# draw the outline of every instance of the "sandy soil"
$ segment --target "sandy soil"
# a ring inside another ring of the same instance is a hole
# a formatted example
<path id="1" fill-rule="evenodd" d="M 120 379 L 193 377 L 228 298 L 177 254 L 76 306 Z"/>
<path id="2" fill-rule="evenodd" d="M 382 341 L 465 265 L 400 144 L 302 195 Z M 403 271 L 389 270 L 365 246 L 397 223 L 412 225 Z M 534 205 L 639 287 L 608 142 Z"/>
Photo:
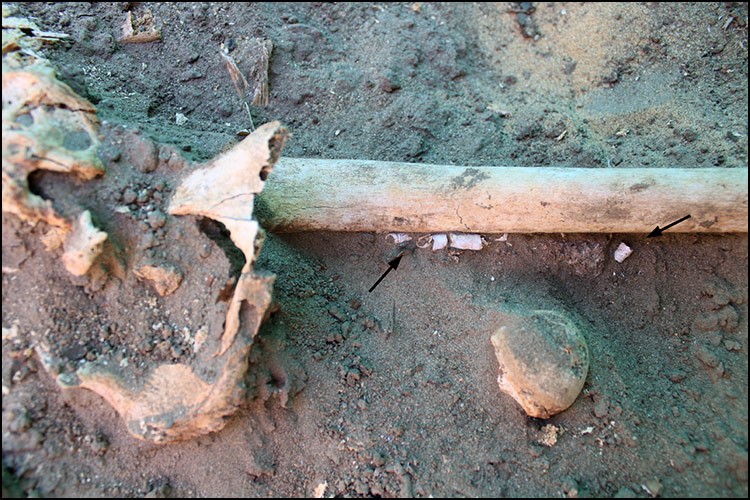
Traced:
<path id="1" fill-rule="evenodd" d="M 95 104 L 104 123 L 106 176 L 85 185 L 48 173 L 33 178 L 35 189 L 60 205 L 85 204 L 122 247 L 136 247 L 149 258 L 177 261 L 185 271 L 184 293 L 162 299 L 144 284 L 118 274 L 115 261 L 108 276 L 73 279 L 39 241 L 41 231 L 3 213 L 3 420 L 3 494 L 58 496 L 310 496 L 325 482 L 325 496 L 748 496 L 748 234 L 730 235 L 562 235 L 485 235 L 489 245 L 480 252 L 415 251 L 372 293 L 367 293 L 395 250 L 378 234 L 269 235 L 257 267 L 277 274 L 274 296 L 279 308 L 264 325 L 251 354 L 247 403 L 222 431 L 189 442 L 160 446 L 133 439 L 107 402 L 84 390 L 61 392 L 29 347 L 44 340 L 71 362 L 105 355 L 165 361 L 192 357 L 187 331 L 221 321 L 221 313 L 205 314 L 238 262 L 220 229 L 203 220 L 156 229 L 147 218 L 111 216 L 114 205 L 162 207 L 174 186 L 175 166 L 165 156 L 154 171 L 117 152 L 117 141 L 135 134 L 175 148 L 188 160 L 202 161 L 230 147 L 250 124 L 218 52 L 223 42 L 241 62 L 250 37 L 272 40 L 269 106 L 252 108 L 254 124 L 280 119 L 294 134 L 284 151 L 287 156 L 376 159 L 466 165 L 747 168 L 747 4 L 541 4 L 525 18 L 519 4 L 250 4 L 101 3 L 18 4 L 18 11 L 47 29 L 71 34 L 71 41 L 45 52 L 64 81 Z M 563 307 L 577 319 L 588 341 L 592 362 L 584 390 L 572 408 L 546 421 L 529 418 L 497 385 L 497 363 L 488 337 L 508 313 Z M 116 42 L 128 9 L 139 15 L 150 9 L 162 34 L 161 42 L 127 45 Z M 620 265 L 611 255 L 622 240 L 633 248 L 633 255 Z M 188 120 L 177 126 L 177 112 Z"/>

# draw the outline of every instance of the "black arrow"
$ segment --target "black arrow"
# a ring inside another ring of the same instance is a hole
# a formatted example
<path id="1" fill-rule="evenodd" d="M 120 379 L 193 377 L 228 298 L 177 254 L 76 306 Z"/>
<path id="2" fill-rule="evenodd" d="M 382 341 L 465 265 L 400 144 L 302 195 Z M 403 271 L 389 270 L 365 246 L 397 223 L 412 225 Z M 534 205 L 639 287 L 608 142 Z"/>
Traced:
<path id="1" fill-rule="evenodd" d="M 389 267 L 379 279 L 375 283 L 369 290 L 371 293 L 377 286 L 386 276 L 392 269 L 396 270 L 401 260 L 402 256 L 403 255 L 399 255 L 399 256 L 389 262 Z"/>
<path id="2" fill-rule="evenodd" d="M 690 218 L 692 215 L 686 215 L 686 216 L 666 226 L 661 230 L 658 225 L 647 237 L 649 238 L 661 236 L 664 231 Z"/>

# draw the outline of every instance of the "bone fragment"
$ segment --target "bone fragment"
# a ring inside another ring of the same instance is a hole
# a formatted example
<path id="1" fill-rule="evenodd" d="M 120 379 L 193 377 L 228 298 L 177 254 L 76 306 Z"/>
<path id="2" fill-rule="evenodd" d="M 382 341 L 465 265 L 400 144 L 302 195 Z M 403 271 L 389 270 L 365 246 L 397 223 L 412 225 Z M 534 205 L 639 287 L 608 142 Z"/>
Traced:
<path id="1" fill-rule="evenodd" d="M 565 311 L 539 310 L 528 314 L 510 316 L 490 337 L 499 365 L 498 383 L 501 390 L 515 399 L 529 416 L 546 419 L 566 409 L 572 405 L 583 387 L 589 367 L 589 354 L 586 341 L 579 328 Z"/>
<path id="2" fill-rule="evenodd" d="M 612 232 L 648 234 L 656 226 L 690 213 L 692 218 L 670 229 L 675 232 L 748 232 L 748 168 L 633 168 L 467 167 L 358 160 L 340 160 L 281 158 L 268 185 L 258 200 L 259 220 L 267 230 L 278 232 L 341 231 L 432 233 L 437 232 L 509 233 Z"/>
<path id="3" fill-rule="evenodd" d="M 101 254 L 104 242 L 107 238 L 107 233 L 99 230 L 93 225 L 90 212 L 87 210 L 81 213 L 71 234 L 64 243 L 65 251 L 62 257 L 63 264 L 70 273 L 76 276 L 82 276 L 88 272 L 96 258 Z"/>

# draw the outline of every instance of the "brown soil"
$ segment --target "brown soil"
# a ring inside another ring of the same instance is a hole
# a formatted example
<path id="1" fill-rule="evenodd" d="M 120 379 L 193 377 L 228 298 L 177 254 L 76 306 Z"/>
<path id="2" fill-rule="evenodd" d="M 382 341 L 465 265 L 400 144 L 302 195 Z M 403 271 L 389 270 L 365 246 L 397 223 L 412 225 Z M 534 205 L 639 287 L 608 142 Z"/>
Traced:
<path id="1" fill-rule="evenodd" d="M 109 405 L 90 391 L 61 391 L 29 348 L 42 341 L 71 364 L 100 357 L 133 364 L 190 358 L 193 337 L 200 328 L 221 329 L 223 313 L 215 299 L 241 263 L 222 229 L 203 219 L 161 223 L 148 214 L 163 211 L 182 161 L 171 154 L 178 149 L 188 160 L 204 161 L 238 141 L 235 133 L 250 126 L 219 53 L 221 43 L 239 55 L 250 37 L 272 40 L 269 107 L 252 107 L 254 124 L 279 119 L 293 132 L 284 155 L 480 165 L 624 167 L 747 167 L 747 4 L 540 4 L 532 11 L 523 4 L 172 4 L 124 3 L 19 3 L 19 14 L 33 18 L 45 29 L 70 33 L 72 41 L 46 51 L 64 81 L 95 104 L 104 123 L 106 176 L 85 185 L 48 172 L 34 177 L 33 186 L 61 208 L 87 206 L 99 226 L 114 235 L 110 252 L 176 266 L 185 276 L 180 292 L 163 298 L 124 271 L 137 263 L 116 258 L 106 263 L 107 272 L 74 279 L 39 242 L 41 231 L 3 214 L 3 492 L 56 496 L 310 496 L 325 481 L 325 496 L 748 496 L 748 385 L 747 234 L 733 235 L 537 235 L 485 235 L 489 245 L 479 252 L 414 250 L 371 294 L 367 292 L 395 252 L 380 234 L 269 235 L 256 268 L 277 274 L 274 296 L 279 308 L 263 327 L 251 354 L 247 403 L 222 431 L 189 442 L 160 446 L 135 440 Z M 570 409 L 545 421 L 528 418 L 510 397 L 500 392 L 490 336 L 507 313 L 562 308 L 571 312 L 587 337 L 591 366 L 583 392 Z M 161 42 L 125 45 L 117 42 L 126 8 L 138 15 L 150 9 L 162 36 Z M 162 143 L 153 169 L 117 146 L 134 134 Z M 611 255 L 622 240 L 634 250 L 621 265 Z M 188 117 L 184 125 L 174 123 L 177 112 Z"/>

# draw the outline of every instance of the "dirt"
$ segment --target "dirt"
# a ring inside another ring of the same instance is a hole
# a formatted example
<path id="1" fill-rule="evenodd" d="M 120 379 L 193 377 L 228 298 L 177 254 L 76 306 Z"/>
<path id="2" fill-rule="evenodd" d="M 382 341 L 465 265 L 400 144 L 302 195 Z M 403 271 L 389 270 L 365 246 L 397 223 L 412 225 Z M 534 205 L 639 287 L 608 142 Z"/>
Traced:
<path id="1" fill-rule="evenodd" d="M 250 108 L 254 125 L 279 119 L 293 134 L 284 152 L 286 156 L 373 159 L 459 165 L 580 166 L 593 168 L 747 166 L 747 5 L 729 3 L 677 4 L 332 4 L 19 3 L 17 11 L 46 29 L 71 34 L 70 41 L 44 51 L 66 83 L 96 104 L 103 123 L 105 177 L 85 184 L 49 172 L 33 177 L 33 187 L 63 211 L 86 205 L 99 226 L 115 235 L 109 255 L 138 255 L 137 261 L 112 258 L 86 277 L 74 279 L 39 242 L 41 231 L 3 213 L 3 493 L 51 496 L 484 496 L 748 496 L 748 432 L 747 234 L 670 234 L 646 240 L 646 234 L 484 235 L 489 244 L 480 252 L 414 250 L 371 294 L 367 291 L 384 271 L 396 248 L 378 234 L 269 234 L 256 268 L 277 274 L 274 296 L 278 308 L 264 325 L 251 353 L 247 402 L 222 431 L 187 442 L 161 446 L 133 439 L 109 404 L 85 390 L 60 391 L 31 348 L 42 341 L 71 364 L 108 355 L 113 362 L 138 364 L 190 358 L 196 331 L 222 327 L 221 293 L 242 264 L 223 230 L 207 220 L 162 218 L 182 160 L 203 161 L 237 143 L 239 131 L 252 127 L 219 52 L 222 44 L 239 60 L 253 38 L 272 41 L 269 106 Z M 590 370 L 583 391 L 571 408 L 547 420 L 530 419 L 496 384 L 498 366 L 489 338 L 507 313 L 564 308 L 582 325 L 590 350 Z M 179 292 L 163 297 L 125 271 L 143 262 L 167 266 L 183 274 Z M 151 11 L 162 41 L 134 45 L 117 42 L 128 10 L 137 18 Z M 623 240 L 634 252 L 619 264 L 612 253 Z M 143 137 L 139 155 L 117 145 Z"/>

